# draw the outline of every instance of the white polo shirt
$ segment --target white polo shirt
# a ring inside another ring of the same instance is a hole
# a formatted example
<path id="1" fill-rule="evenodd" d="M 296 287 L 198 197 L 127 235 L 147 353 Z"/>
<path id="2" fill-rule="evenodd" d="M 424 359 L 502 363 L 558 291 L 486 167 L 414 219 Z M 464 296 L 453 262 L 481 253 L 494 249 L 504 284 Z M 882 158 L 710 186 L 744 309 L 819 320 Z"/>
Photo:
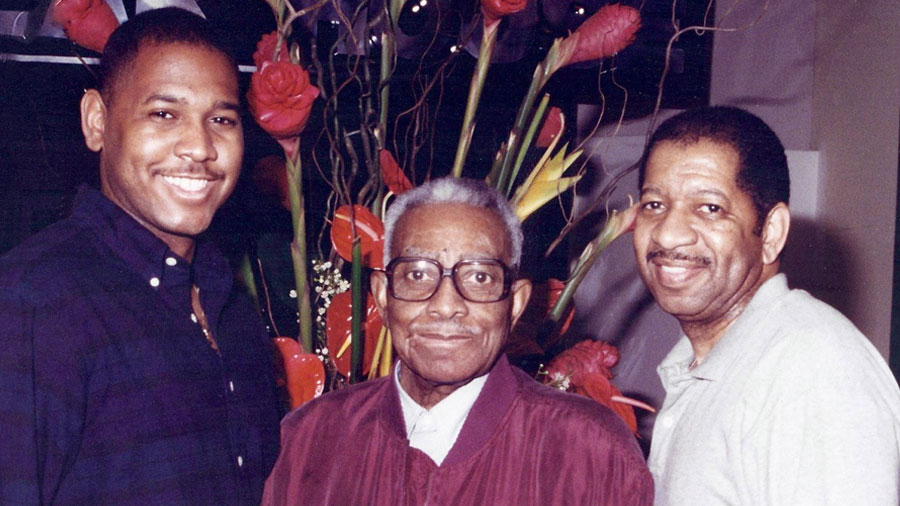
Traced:
<path id="1" fill-rule="evenodd" d="M 701 506 L 714 505 L 784 505 L 897 506 L 900 502 L 900 391 L 886 363 L 866 338 L 840 313 L 802 290 L 789 290 L 784 274 L 768 280 L 699 366 L 689 370 L 694 355 L 690 343 L 684 335 L 657 369 L 668 395 L 654 425 L 649 465 L 655 481 L 657 505 Z"/>

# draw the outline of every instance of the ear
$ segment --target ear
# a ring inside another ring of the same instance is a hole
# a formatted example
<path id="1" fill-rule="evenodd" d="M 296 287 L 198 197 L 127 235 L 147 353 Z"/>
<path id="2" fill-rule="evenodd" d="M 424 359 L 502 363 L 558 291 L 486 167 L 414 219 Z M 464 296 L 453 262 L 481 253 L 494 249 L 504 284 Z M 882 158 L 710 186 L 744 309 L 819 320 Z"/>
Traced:
<path id="1" fill-rule="evenodd" d="M 388 295 L 387 278 L 386 274 L 382 271 L 373 271 L 370 276 L 370 288 L 374 297 L 374 301 L 377 309 L 386 327 L 388 323 L 386 309 Z"/>
<path id="2" fill-rule="evenodd" d="M 788 206 L 784 203 L 777 203 L 769 212 L 764 223 L 761 236 L 763 241 L 762 257 L 764 265 L 769 265 L 777 261 L 782 250 L 786 242 L 790 226 L 790 212 Z"/>
<path id="3" fill-rule="evenodd" d="M 92 89 L 86 91 L 82 98 L 80 103 L 81 121 L 81 126 L 85 141 L 85 143 L 90 150 L 97 152 L 101 150 L 103 146 L 107 109 L 105 104 L 98 90 Z"/>
<path id="4" fill-rule="evenodd" d="M 518 279 L 513 284 L 511 288 L 512 305 L 511 310 L 511 316 L 510 329 L 514 326 L 524 311 L 530 298 L 532 291 L 532 283 L 527 279 Z"/>

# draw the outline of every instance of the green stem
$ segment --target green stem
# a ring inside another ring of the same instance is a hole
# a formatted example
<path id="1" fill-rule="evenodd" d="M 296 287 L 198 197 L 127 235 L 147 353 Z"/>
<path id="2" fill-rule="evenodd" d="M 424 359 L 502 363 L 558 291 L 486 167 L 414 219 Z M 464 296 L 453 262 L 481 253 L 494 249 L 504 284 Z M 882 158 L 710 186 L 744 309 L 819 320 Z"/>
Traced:
<path id="1" fill-rule="evenodd" d="M 362 284 L 362 265 L 361 242 L 358 236 L 353 239 L 352 260 L 351 291 L 351 359 L 350 382 L 355 383 L 363 380 L 363 355 L 364 347 L 362 331 L 362 323 L 364 316 L 362 296 L 363 289 Z"/>
<path id="2" fill-rule="evenodd" d="M 487 72 L 490 65 L 493 49 L 495 45 L 499 22 L 484 26 L 483 35 L 475 70 L 473 74 L 468 97 L 457 150 L 452 171 L 453 177 L 461 177 L 465 161 L 471 142 L 474 126 L 474 120 Z"/>
<path id="3" fill-rule="evenodd" d="M 286 165 L 294 236 L 291 245 L 291 253 L 297 296 L 299 323 L 299 340 L 305 353 L 311 353 L 313 349 L 312 318 L 308 285 L 305 210 L 302 188 L 302 180 L 301 165 L 299 157 L 299 148 L 293 155 L 288 157 Z"/>
<path id="4" fill-rule="evenodd" d="M 524 128 L 538 93 L 544 85 L 549 77 L 545 73 L 546 62 L 541 62 L 535 69 L 532 81 L 528 90 L 519 108 L 514 125 L 510 132 L 507 144 L 507 149 L 500 167 L 499 174 L 496 180 L 498 189 L 503 189 L 512 186 L 510 182 L 510 166 L 514 157 L 518 150 L 520 136 Z"/>
<path id="5" fill-rule="evenodd" d="M 592 241 L 588 245 L 574 268 L 571 276 L 559 298 L 548 315 L 548 319 L 556 323 L 562 318 L 578 287 L 603 250 L 618 236 L 613 233 L 612 221 L 609 221 L 597 237 Z"/>
<path id="6" fill-rule="evenodd" d="M 528 130 L 524 138 L 520 148 L 505 189 L 505 193 L 508 197 L 512 192 L 513 187 L 519 171 L 535 133 L 543 118 L 549 102 L 549 95 L 545 94 L 538 106 Z"/>
<path id="7" fill-rule="evenodd" d="M 260 307 L 258 291 L 256 284 L 249 253 L 245 253 L 241 259 L 240 268 L 240 273 L 248 294 L 250 296 L 255 308 L 259 313 Z"/>

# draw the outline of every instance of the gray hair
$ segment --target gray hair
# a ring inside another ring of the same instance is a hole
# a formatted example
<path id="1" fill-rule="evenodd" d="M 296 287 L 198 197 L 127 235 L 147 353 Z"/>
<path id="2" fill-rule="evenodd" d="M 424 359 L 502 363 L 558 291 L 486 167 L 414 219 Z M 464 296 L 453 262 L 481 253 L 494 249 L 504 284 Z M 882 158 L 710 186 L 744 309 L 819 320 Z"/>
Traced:
<path id="1" fill-rule="evenodd" d="M 392 258 L 391 246 L 393 233 L 398 220 L 409 211 L 420 206 L 436 204 L 459 204 L 488 209 L 497 215 L 504 224 L 511 247 L 511 267 L 517 268 L 521 259 L 523 236 L 520 222 L 509 202 L 499 191 L 489 186 L 482 180 L 447 177 L 434 179 L 399 196 L 387 210 L 384 221 L 385 233 L 384 264 L 387 265 Z"/>

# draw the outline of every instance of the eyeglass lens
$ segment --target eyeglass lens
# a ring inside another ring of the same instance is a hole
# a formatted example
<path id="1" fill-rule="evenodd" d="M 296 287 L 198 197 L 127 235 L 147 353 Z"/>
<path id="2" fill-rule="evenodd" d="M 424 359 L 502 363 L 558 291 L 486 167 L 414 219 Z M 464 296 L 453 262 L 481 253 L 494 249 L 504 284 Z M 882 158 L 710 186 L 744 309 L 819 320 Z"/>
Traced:
<path id="1" fill-rule="evenodd" d="M 452 269 L 453 282 L 460 295 L 468 300 L 478 302 L 492 302 L 502 299 L 505 294 L 505 269 L 501 263 L 491 260 L 465 260 L 456 264 Z M 391 273 L 393 294 L 395 298 L 410 301 L 422 301 L 431 297 L 437 290 L 443 277 L 443 270 L 441 265 L 434 261 L 423 259 L 393 261 Z"/>

